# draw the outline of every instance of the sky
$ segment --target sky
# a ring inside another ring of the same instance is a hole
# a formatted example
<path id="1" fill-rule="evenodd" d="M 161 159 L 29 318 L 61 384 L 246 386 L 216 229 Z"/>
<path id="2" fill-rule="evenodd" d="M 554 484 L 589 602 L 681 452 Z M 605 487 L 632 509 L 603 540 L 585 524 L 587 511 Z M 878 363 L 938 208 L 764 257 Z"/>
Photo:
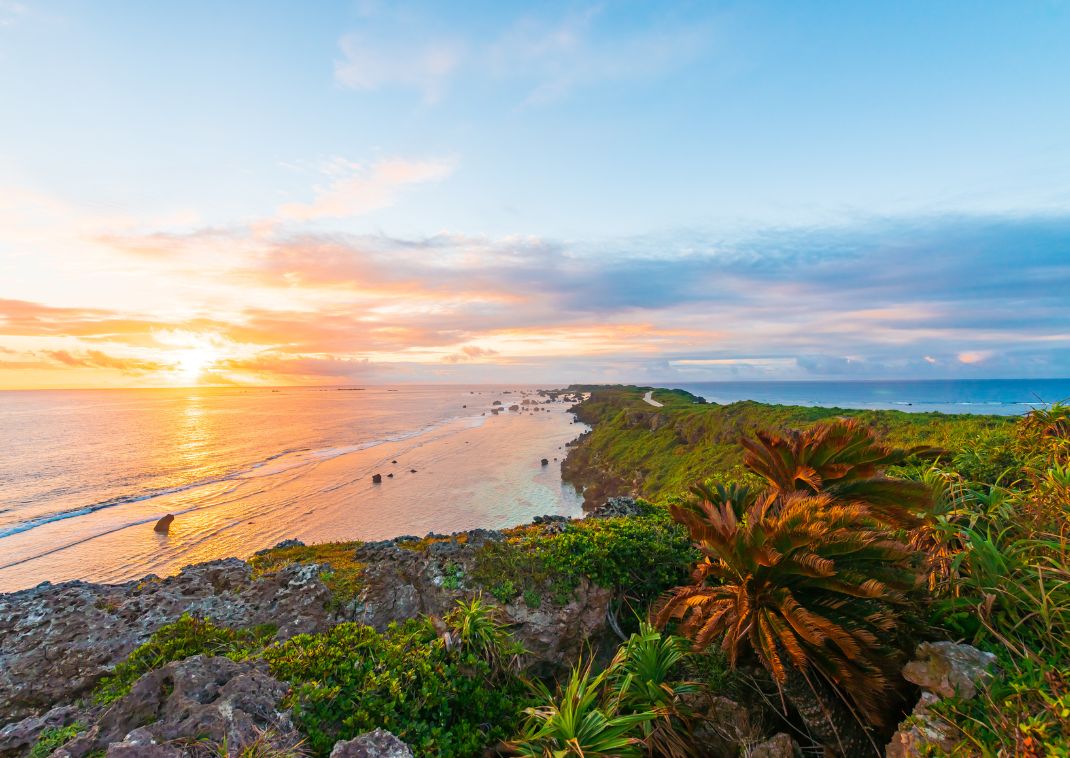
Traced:
<path id="1" fill-rule="evenodd" d="M 1070 2 L 586 2 L 564 3 L 210 2 L 156 3 L 0 0 L 0 388 L 118 387 L 433 382 L 683 382 L 716 380 L 1070 377 Z"/>

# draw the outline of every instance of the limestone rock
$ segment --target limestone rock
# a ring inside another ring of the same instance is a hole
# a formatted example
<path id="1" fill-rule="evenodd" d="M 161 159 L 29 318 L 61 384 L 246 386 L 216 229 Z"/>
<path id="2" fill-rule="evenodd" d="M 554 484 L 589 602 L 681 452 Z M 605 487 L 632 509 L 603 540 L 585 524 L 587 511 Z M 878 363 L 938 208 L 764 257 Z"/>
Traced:
<path id="1" fill-rule="evenodd" d="M 917 649 L 915 658 L 902 669 L 904 678 L 922 688 L 942 697 L 958 696 L 968 700 L 976 695 L 976 684 L 991 676 L 990 669 L 995 663 L 996 656 L 965 644 L 943 641 L 921 643 Z"/>
<path id="2" fill-rule="evenodd" d="M 38 736 L 46 729 L 61 728 L 78 721 L 79 709 L 72 706 L 59 706 L 38 717 L 29 717 L 17 722 L 12 723 L 0 729 L 0 756 L 17 755 L 27 752 L 37 740 Z"/>
<path id="3" fill-rule="evenodd" d="M 179 575 L 162 579 L 154 577 L 119 585 L 98 585 L 78 581 L 43 586 L 0 596 L 0 725 L 20 720 L 87 694 L 107 671 L 144 641 L 159 627 L 178 619 L 185 612 L 212 619 L 217 624 L 240 628 L 269 623 L 279 626 L 279 639 L 299 633 L 322 631 L 340 619 L 327 609 L 331 594 L 319 578 L 319 565 L 293 565 L 254 579 L 250 565 L 234 558 L 186 567 Z"/>
<path id="4" fill-rule="evenodd" d="M 914 659 L 903 668 L 903 677 L 922 688 L 923 692 L 910 717 L 901 722 L 886 749 L 886 758 L 918 758 L 932 754 L 934 748 L 943 753 L 948 753 L 955 747 L 956 741 L 947 724 L 928 709 L 942 698 L 956 696 L 969 700 L 976 695 L 978 684 L 991 677 L 996 658 L 993 654 L 984 652 L 965 644 L 943 641 L 919 644 Z"/>
<path id="5" fill-rule="evenodd" d="M 949 754 L 955 746 L 956 741 L 944 722 L 929 713 L 929 707 L 941 699 L 932 692 L 923 692 L 910 717 L 901 722 L 886 749 L 886 758 L 919 758 L 933 754 Z"/>
<path id="6" fill-rule="evenodd" d="M 407 745 L 390 732 L 382 729 L 378 729 L 368 732 L 348 741 L 340 741 L 335 744 L 329 758 L 413 758 L 413 753 Z"/>
<path id="7" fill-rule="evenodd" d="M 750 748 L 747 754 L 749 758 L 794 758 L 800 751 L 793 738 L 786 733 L 781 733 Z"/>
<path id="8" fill-rule="evenodd" d="M 97 723 L 86 733 L 63 747 L 74 756 L 106 748 L 109 755 L 126 756 L 156 755 L 165 758 L 186 753 L 166 744 L 197 740 L 212 745 L 226 744 L 230 755 L 236 755 L 245 747 L 255 745 L 283 750 L 296 746 L 301 739 L 292 723 L 289 712 L 279 706 L 290 685 L 271 678 L 264 662 L 236 662 L 227 658 L 199 655 L 165 665 L 142 676 L 127 695 L 105 710 Z"/>

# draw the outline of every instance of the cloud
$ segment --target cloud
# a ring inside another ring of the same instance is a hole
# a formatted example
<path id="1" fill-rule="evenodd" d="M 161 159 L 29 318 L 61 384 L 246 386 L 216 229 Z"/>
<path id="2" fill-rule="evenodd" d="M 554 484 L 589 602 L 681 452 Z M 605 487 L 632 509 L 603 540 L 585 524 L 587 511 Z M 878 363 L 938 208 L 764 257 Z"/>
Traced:
<path id="1" fill-rule="evenodd" d="M 649 380 L 740 378 L 1055 375 L 1070 373 L 1070 319 L 1065 294 L 1070 288 L 1070 217 L 1002 218 L 936 217 L 924 219 L 872 219 L 833 228 L 779 229 L 696 244 L 694 233 L 576 243 L 521 236 L 499 238 L 448 233 L 410 239 L 371 234 L 261 232 L 238 228 L 118 237 L 112 242 L 188 297 L 153 306 L 61 307 L 25 300 L 0 300 L 0 347 L 24 356 L 28 344 L 56 367 L 146 370 L 179 362 L 183 349 L 209 352 L 219 381 L 327 381 L 364 376 L 429 380 L 555 376 Z M 108 364 L 109 355 L 142 363 Z"/>
<path id="2" fill-rule="evenodd" d="M 617 28 L 611 33 L 602 33 L 600 22 L 605 21 L 607 27 L 613 27 L 612 13 L 603 5 L 593 5 L 551 21 L 530 16 L 519 19 L 490 46 L 486 53 L 489 69 L 495 78 L 523 82 L 529 89 L 522 104 L 529 105 L 543 104 L 562 98 L 574 90 L 604 83 L 651 80 L 676 68 L 697 56 L 709 45 L 712 36 L 710 27 L 704 22 L 668 23 L 655 19 L 638 30 L 630 33 Z"/>
<path id="3" fill-rule="evenodd" d="M 366 36 L 354 33 L 343 36 L 339 42 L 341 58 L 335 61 L 334 72 L 335 80 L 346 88 L 372 92 L 390 84 L 419 90 L 427 103 L 434 103 L 442 97 L 448 80 L 457 68 L 464 56 L 465 48 L 463 44 L 441 40 L 429 40 L 419 43 L 400 46 L 370 39 Z"/>
<path id="4" fill-rule="evenodd" d="M 654 81 L 704 53 L 711 46 L 714 28 L 706 18 L 677 19 L 675 13 L 656 10 L 640 19 L 626 18 L 611 5 L 595 4 L 553 17 L 531 13 L 499 28 L 489 39 L 450 40 L 428 32 L 426 21 L 409 14 L 395 13 L 383 18 L 371 13 L 364 23 L 374 29 L 344 35 L 339 42 L 341 56 L 335 61 L 334 78 L 341 86 L 358 91 L 374 91 L 392 86 L 419 91 L 427 104 L 438 103 L 462 76 L 467 84 L 482 86 L 500 84 L 520 90 L 521 105 L 545 104 L 562 98 L 574 91 L 603 83 Z"/>
<path id="5" fill-rule="evenodd" d="M 499 355 L 499 351 L 485 348 L 473 345 L 465 345 L 457 352 L 444 356 L 442 360 L 448 363 L 457 363 L 471 361 L 495 356 Z"/>
<path id="6" fill-rule="evenodd" d="M 383 160 L 367 165 L 337 159 L 330 164 L 329 172 L 333 178 L 327 185 L 315 188 L 315 200 L 309 203 L 291 203 L 282 206 L 277 213 L 281 219 L 292 221 L 305 221 L 326 218 L 341 218 L 361 215 L 393 205 L 399 193 L 404 189 L 413 185 L 440 181 L 448 177 L 457 166 L 454 160 L 411 161 L 398 159 Z"/>
<path id="7" fill-rule="evenodd" d="M 90 350 L 76 356 L 65 350 L 43 351 L 46 356 L 55 361 L 66 366 L 74 367 L 112 369 L 127 373 L 141 373 L 161 371 L 171 369 L 173 365 L 133 358 L 125 358 L 110 356 L 100 351 Z"/>

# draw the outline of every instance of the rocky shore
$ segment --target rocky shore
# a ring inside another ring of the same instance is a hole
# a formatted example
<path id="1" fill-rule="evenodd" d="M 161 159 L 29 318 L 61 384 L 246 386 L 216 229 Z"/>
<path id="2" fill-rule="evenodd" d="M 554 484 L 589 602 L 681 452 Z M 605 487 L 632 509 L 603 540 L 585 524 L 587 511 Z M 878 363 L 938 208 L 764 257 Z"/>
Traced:
<path id="1" fill-rule="evenodd" d="M 275 639 L 320 632 L 345 621 L 361 622 L 382 631 L 392 623 L 420 616 L 441 617 L 461 599 L 484 594 L 480 588 L 452 578 L 472 575 L 478 550 L 505 538 L 502 532 L 480 529 L 448 535 L 408 536 L 354 546 L 353 558 L 363 564 L 361 590 L 353 599 L 340 606 L 324 578 L 330 565 L 297 562 L 271 571 L 257 571 L 252 563 L 233 558 L 190 566 L 170 578 L 152 576 L 118 585 L 95 584 L 77 581 L 40 586 L 0 596 L 0 757 L 25 755 L 43 731 L 77 723 L 94 725 L 55 755 L 79 758 L 104 749 L 108 755 L 174 755 L 145 747 L 197 735 L 241 745 L 270 734 L 269 742 L 280 747 L 297 739 L 287 713 L 279 706 L 289 687 L 273 679 L 260 663 L 196 656 L 169 664 L 142 677 L 127 696 L 108 706 L 94 704 L 88 695 L 111 670 L 159 628 L 189 613 L 235 629 L 269 624 L 277 628 Z M 613 592 L 583 579 L 566 604 L 526 601 L 518 597 L 500 605 L 500 615 L 529 653 L 528 666 L 533 673 L 549 674 L 571 663 L 584 650 L 608 639 L 607 615 Z M 634 501 L 612 501 L 586 518 L 626 515 L 634 511 Z M 549 530 L 568 519 L 549 517 L 537 520 Z M 297 541 L 286 541 L 277 550 L 304 547 Z"/>

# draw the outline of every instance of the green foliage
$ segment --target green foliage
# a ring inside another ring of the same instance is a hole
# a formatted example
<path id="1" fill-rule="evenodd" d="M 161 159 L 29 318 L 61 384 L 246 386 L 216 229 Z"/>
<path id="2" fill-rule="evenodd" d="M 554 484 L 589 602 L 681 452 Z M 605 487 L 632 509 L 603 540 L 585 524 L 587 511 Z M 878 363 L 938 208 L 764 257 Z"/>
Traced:
<path id="1" fill-rule="evenodd" d="M 430 619 L 411 620 L 380 634 L 368 626 L 345 622 L 320 635 L 299 635 L 264 652 L 275 677 L 291 682 L 294 718 L 308 739 L 308 746 L 317 755 L 327 755 L 335 742 L 379 727 L 389 730 L 411 746 L 417 755 L 470 756 L 512 733 L 529 696 L 525 686 L 506 670 L 496 668 L 497 662 L 509 658 L 507 634 L 489 622 L 483 605 L 456 610 L 447 620 L 451 635 L 463 640 L 460 645 L 449 645 Z"/>
<path id="2" fill-rule="evenodd" d="M 537 608 L 540 591 L 548 588 L 552 599 L 560 603 L 568 602 L 574 589 L 585 576 L 600 586 L 618 590 L 627 597 L 646 603 L 684 577 L 694 557 L 685 530 L 673 523 L 667 509 L 645 503 L 641 516 L 583 520 L 569 523 L 561 533 L 548 534 L 537 526 L 514 530 L 506 541 L 489 543 L 480 549 L 473 572 L 473 579 L 486 588 L 501 602 L 507 602 L 521 592 L 529 606 Z"/>
<path id="3" fill-rule="evenodd" d="M 682 640 L 662 635 L 648 625 L 644 625 L 621 646 L 610 664 L 596 674 L 590 662 L 575 666 L 563 687 L 555 696 L 541 682 L 534 685 L 541 704 L 527 710 L 528 718 L 520 734 L 510 746 L 520 755 L 546 758 L 562 756 L 615 757 L 639 756 L 650 753 L 671 756 L 689 755 L 686 714 L 679 701 L 682 696 L 695 690 L 694 685 L 673 679 L 686 655 Z"/>
<path id="4" fill-rule="evenodd" d="M 445 619 L 450 634 L 451 642 L 459 646 L 461 650 L 480 656 L 491 668 L 492 674 L 499 674 L 509 669 L 518 668 L 519 659 L 527 652 L 515 640 L 499 620 L 498 611 L 495 607 L 487 604 L 479 597 L 468 601 L 459 600 L 456 607 Z"/>
<path id="5" fill-rule="evenodd" d="M 463 572 L 463 568 L 458 564 L 450 562 L 443 568 L 443 578 L 442 587 L 448 590 L 459 590 L 462 584 Z"/>
<path id="6" fill-rule="evenodd" d="M 665 406 L 654 409 L 641 400 L 647 388 L 631 387 L 591 388 L 592 396 L 576 408 L 581 419 L 594 426 L 589 436 L 571 452 L 563 471 L 570 480 L 586 483 L 607 479 L 623 483 L 604 494 L 626 494 L 634 489 L 652 501 L 686 493 L 695 482 L 710 480 L 760 486 L 761 482 L 744 468 L 741 439 L 754 436 L 758 431 L 804 430 L 818 422 L 844 417 L 854 418 L 888 444 L 905 447 L 924 445 L 949 450 L 951 456 L 979 445 L 995 450 L 1014 428 L 1014 418 L 973 415 L 953 415 L 773 405 L 747 401 L 727 405 L 705 404 L 684 393 L 656 391 L 654 397 Z M 991 434 L 996 441 L 986 442 Z"/>
<path id="7" fill-rule="evenodd" d="M 265 625 L 246 630 L 236 630 L 215 625 L 208 620 L 185 614 L 177 620 L 157 629 L 147 641 L 130 653 L 128 657 L 117 665 L 109 676 L 104 677 L 94 692 L 94 700 L 104 705 L 124 697 L 140 677 L 171 662 L 197 655 L 223 656 L 239 661 L 260 651 L 275 635 L 277 628 L 272 625 Z"/>
<path id="8" fill-rule="evenodd" d="M 1001 673 L 973 701 L 946 701 L 937 708 L 961 739 L 961 750 L 986 755 L 1070 755 L 1070 650 L 1065 633 L 1070 626 L 1070 537 L 1065 526 L 1070 520 L 1070 482 L 1063 460 L 1070 437 L 1070 409 L 1059 405 L 1048 411 L 1037 411 L 1019 420 L 1015 435 L 1005 442 L 1023 464 L 1021 478 L 1003 477 L 1000 486 L 967 478 L 979 471 L 970 459 L 964 467 L 940 472 L 938 478 L 943 481 L 937 517 L 917 537 L 936 558 L 930 570 L 934 623 L 952 637 L 963 638 L 997 654 Z M 958 466 L 964 460 L 956 457 L 951 466 Z"/>
<path id="9" fill-rule="evenodd" d="M 29 758 L 45 758 L 79 734 L 85 727 L 77 722 L 64 727 L 47 728 L 41 732 L 29 753 Z"/>
<path id="10" fill-rule="evenodd" d="M 272 549 L 254 556 L 250 560 L 255 576 L 273 573 L 288 565 L 297 564 L 321 564 L 326 567 L 319 576 L 331 593 L 331 603 L 333 607 L 343 607 L 355 599 L 363 587 L 363 574 L 367 565 L 355 559 L 356 549 L 361 542 L 340 542 Z"/>
<path id="11" fill-rule="evenodd" d="M 970 700 L 954 698 L 941 701 L 932 709 L 954 726 L 959 740 L 957 751 L 995 757 L 999 755 L 1034 756 L 1070 756 L 1070 668 L 1065 668 L 1066 661 L 1039 660 L 1032 657 L 1019 658 L 1004 649 L 998 653 L 1000 673 L 978 696 Z"/>
<path id="12" fill-rule="evenodd" d="M 523 599 L 528 608 L 537 609 L 541 606 L 542 599 L 540 594 L 532 589 L 524 590 Z"/>

